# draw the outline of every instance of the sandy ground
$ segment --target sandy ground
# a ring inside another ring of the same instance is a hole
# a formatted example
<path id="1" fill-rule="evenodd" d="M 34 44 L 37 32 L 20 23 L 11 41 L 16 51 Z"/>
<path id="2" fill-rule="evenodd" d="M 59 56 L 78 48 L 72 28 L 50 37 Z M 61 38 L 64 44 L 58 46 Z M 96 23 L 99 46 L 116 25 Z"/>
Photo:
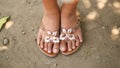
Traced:
<path id="1" fill-rule="evenodd" d="M 81 16 L 81 24 L 83 32 L 84 42 L 81 47 L 77 52 L 72 55 L 68 56 L 65 56 L 60 53 L 57 57 L 53 58 L 50 58 L 42 54 L 37 46 L 35 41 L 39 26 L 40 23 L 42 18 L 43 12 L 42 3 L 41 5 L 41 0 L 0 0 L 0 19 L 4 16 L 10 15 L 11 17 L 10 21 L 13 21 L 13 25 L 8 29 L 4 27 L 0 32 L 0 46 L 3 46 L 3 40 L 5 37 L 9 39 L 9 45 L 5 46 L 9 48 L 8 49 L 0 51 L 0 68 L 120 68 L 120 38 L 118 34 L 118 38 L 114 39 L 111 38 L 111 31 L 114 26 L 120 26 L 120 0 L 81 0 L 81 1 L 78 6 Z M 22 31 L 26 32 L 23 36 Z M 59 2 L 59 5 L 61 5 L 61 2 Z"/>

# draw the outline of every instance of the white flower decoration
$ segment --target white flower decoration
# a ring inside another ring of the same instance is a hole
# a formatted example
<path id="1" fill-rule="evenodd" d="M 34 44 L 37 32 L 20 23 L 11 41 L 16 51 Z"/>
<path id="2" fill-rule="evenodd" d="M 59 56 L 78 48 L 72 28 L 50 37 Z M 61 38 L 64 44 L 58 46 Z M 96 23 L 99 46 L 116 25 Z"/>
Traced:
<path id="1" fill-rule="evenodd" d="M 46 33 L 47 35 L 44 40 L 46 41 L 44 42 L 50 42 L 59 43 L 59 38 L 55 36 L 57 36 L 57 32 L 53 32 L 47 31 Z"/>
<path id="2" fill-rule="evenodd" d="M 59 43 L 59 38 L 57 37 L 53 37 L 53 42 L 55 43 Z"/>
<path id="3" fill-rule="evenodd" d="M 66 40 L 64 39 L 74 40 L 75 38 L 74 34 L 72 34 L 72 30 L 73 31 L 71 27 L 70 29 L 66 30 L 67 29 L 62 29 L 62 34 L 60 36 L 60 40 Z"/>
<path id="4" fill-rule="evenodd" d="M 47 34 L 49 35 L 53 34 L 49 31 L 47 31 Z"/>

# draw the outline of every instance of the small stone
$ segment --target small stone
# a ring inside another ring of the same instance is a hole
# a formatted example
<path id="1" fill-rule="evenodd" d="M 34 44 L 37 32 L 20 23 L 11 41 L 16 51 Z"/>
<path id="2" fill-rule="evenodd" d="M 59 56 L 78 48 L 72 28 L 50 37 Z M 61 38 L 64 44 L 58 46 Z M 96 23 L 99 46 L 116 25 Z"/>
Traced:
<path id="1" fill-rule="evenodd" d="M 33 31 L 36 29 L 32 28 L 32 32 Z"/>
<path id="2" fill-rule="evenodd" d="M 54 63 L 54 67 L 58 66 L 57 65 L 57 63 Z"/>
<path id="3" fill-rule="evenodd" d="M 9 39 L 5 38 L 3 40 L 3 45 L 8 45 L 9 43 Z"/>
<path id="4" fill-rule="evenodd" d="M 23 31 L 22 30 L 22 34 L 25 35 L 27 33 Z"/>

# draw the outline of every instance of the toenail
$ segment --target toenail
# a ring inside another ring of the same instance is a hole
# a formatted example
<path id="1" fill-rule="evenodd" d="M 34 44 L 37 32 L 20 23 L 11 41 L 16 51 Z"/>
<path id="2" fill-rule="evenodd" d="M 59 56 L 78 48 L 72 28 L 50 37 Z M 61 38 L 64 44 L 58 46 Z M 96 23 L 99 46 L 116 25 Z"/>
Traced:
<path id="1" fill-rule="evenodd" d="M 73 49 L 75 49 L 75 46 L 73 46 Z"/>
<path id="2" fill-rule="evenodd" d="M 56 49 L 54 49 L 53 52 L 56 53 L 59 51 Z"/>
<path id="3" fill-rule="evenodd" d="M 43 46 L 40 47 L 43 48 Z"/>
<path id="4" fill-rule="evenodd" d="M 45 51 L 47 51 L 47 48 L 44 48 Z"/>
<path id="5" fill-rule="evenodd" d="M 80 42 L 83 42 L 83 40 L 80 40 Z"/>
<path id="6" fill-rule="evenodd" d="M 62 49 L 60 50 L 65 51 L 65 48 L 63 47 L 60 48 Z"/>
<path id="7" fill-rule="evenodd" d="M 48 53 L 51 53 L 51 51 L 48 51 Z"/>
<path id="8" fill-rule="evenodd" d="M 68 51 L 72 51 L 72 49 L 68 49 Z"/>

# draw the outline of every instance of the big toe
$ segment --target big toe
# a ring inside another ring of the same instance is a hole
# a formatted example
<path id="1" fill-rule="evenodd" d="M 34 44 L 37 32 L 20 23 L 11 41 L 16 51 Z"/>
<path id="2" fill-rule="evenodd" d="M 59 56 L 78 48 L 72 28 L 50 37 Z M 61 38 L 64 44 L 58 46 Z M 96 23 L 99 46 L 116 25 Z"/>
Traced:
<path id="1" fill-rule="evenodd" d="M 51 53 L 52 51 L 52 43 L 48 43 L 48 53 Z"/>
<path id="2" fill-rule="evenodd" d="M 48 51 L 48 43 L 46 41 L 44 44 L 44 50 L 47 51 Z"/>
<path id="3" fill-rule="evenodd" d="M 68 46 L 68 51 L 72 51 L 72 42 L 70 41 L 67 42 Z"/>
<path id="4" fill-rule="evenodd" d="M 59 43 L 55 43 L 53 47 L 53 53 L 58 53 L 59 51 Z"/>
<path id="5" fill-rule="evenodd" d="M 60 50 L 62 51 L 66 51 L 66 43 L 63 39 L 60 44 Z"/>

